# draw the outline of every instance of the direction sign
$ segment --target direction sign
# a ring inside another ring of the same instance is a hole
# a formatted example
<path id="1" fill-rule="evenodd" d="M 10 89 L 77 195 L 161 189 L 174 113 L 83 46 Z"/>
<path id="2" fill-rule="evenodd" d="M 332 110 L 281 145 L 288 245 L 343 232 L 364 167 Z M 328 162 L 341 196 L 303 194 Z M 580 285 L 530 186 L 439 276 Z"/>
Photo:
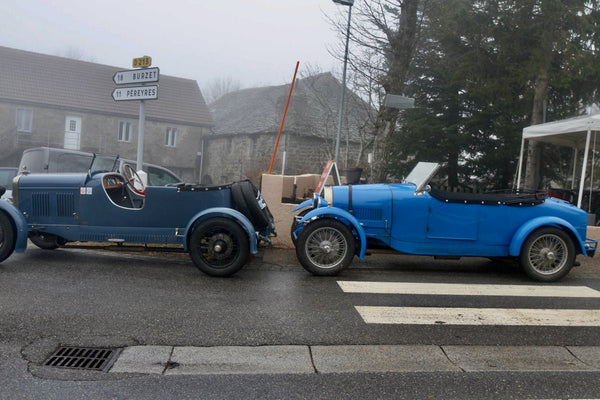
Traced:
<path id="1" fill-rule="evenodd" d="M 399 95 L 388 94 L 385 98 L 384 103 L 386 107 L 401 109 L 414 108 L 414 98 L 410 98 Z"/>
<path id="2" fill-rule="evenodd" d="M 151 85 L 147 86 L 125 87 L 113 89 L 112 96 L 115 101 L 143 100 L 153 100 L 158 98 L 158 85 Z"/>
<path id="3" fill-rule="evenodd" d="M 152 58 L 149 56 L 144 56 L 142 57 L 134 58 L 132 61 L 132 67 L 135 68 L 140 68 L 147 67 L 151 66 L 152 62 Z"/>
<path id="4" fill-rule="evenodd" d="M 159 67 L 154 67 L 152 68 L 145 68 L 141 69 L 131 70 L 117 71 L 113 76 L 113 80 L 116 85 L 124 84 L 140 83 L 157 82 L 159 79 Z"/>

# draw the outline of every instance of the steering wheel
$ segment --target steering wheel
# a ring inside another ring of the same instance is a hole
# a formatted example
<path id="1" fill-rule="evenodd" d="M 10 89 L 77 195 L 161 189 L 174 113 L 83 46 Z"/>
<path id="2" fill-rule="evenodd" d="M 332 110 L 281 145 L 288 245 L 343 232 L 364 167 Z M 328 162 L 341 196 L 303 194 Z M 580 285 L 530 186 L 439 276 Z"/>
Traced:
<path id="1" fill-rule="evenodd" d="M 145 196 L 145 187 L 144 183 L 134 168 L 129 164 L 123 164 L 123 174 L 126 180 L 126 184 L 129 186 L 132 191 L 141 196 Z"/>

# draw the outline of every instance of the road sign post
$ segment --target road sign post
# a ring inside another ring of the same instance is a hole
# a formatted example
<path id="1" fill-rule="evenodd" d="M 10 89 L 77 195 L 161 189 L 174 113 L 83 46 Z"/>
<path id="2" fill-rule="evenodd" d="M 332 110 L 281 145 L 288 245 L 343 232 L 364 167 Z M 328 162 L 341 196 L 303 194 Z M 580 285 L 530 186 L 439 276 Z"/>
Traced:
<path id="1" fill-rule="evenodd" d="M 112 98 L 116 101 L 131 101 L 135 100 L 140 101 L 140 105 L 138 129 L 137 163 L 136 168 L 138 171 L 142 170 L 143 162 L 144 137 L 145 119 L 145 100 L 156 100 L 158 97 L 158 85 L 144 85 L 140 86 L 128 86 L 115 88 L 112 93 Z M 147 56 L 132 59 L 132 66 L 139 69 L 119 71 L 113 75 L 113 82 L 118 85 L 141 84 L 155 82 L 159 82 L 159 67 L 150 67 L 152 63 L 152 58 Z"/>

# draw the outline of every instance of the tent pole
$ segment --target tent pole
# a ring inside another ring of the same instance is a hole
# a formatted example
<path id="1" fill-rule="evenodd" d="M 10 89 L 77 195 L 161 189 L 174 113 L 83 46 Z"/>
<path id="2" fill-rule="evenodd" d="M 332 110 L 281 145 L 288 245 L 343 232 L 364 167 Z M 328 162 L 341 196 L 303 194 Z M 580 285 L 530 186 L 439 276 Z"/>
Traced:
<path id="1" fill-rule="evenodd" d="M 577 147 L 574 147 L 573 150 L 573 160 L 572 175 L 572 179 L 571 190 L 575 189 L 576 170 L 577 160 L 577 155 L 578 151 Z"/>
<path id="2" fill-rule="evenodd" d="M 591 211 L 592 201 L 593 186 L 594 176 L 595 155 L 596 141 L 597 132 L 594 132 L 594 137 L 592 149 L 592 158 L 590 176 L 590 192 L 588 204 L 588 213 Z"/>
<path id="3" fill-rule="evenodd" d="M 522 138 L 521 146 L 520 150 L 519 161 L 517 176 L 517 186 L 516 184 L 517 191 L 520 187 L 521 176 L 523 159 L 524 152 L 525 138 Z"/>
<path id="4" fill-rule="evenodd" d="M 587 165 L 588 157 L 588 153 L 590 145 L 591 131 L 592 130 L 588 129 L 586 137 L 586 142 L 582 170 L 581 174 L 581 178 L 578 197 L 577 207 L 581 208 L 581 206 L 583 195 L 585 180 Z"/>

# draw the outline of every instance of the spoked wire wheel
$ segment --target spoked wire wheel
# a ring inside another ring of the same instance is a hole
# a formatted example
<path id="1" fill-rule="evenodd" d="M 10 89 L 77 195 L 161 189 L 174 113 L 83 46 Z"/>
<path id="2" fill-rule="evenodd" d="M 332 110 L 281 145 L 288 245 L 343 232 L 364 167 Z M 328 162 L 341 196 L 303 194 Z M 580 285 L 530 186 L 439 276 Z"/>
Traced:
<path id="1" fill-rule="evenodd" d="M 330 219 L 321 219 L 310 223 L 300 232 L 296 246 L 297 255 L 303 267 L 313 274 L 320 275 L 335 275 L 349 265 L 354 255 L 356 246 L 354 238 L 348 227 L 344 224 L 338 221 Z"/>
<path id="2" fill-rule="evenodd" d="M 570 237 L 560 229 L 554 228 L 543 228 L 533 233 L 525 242 L 521 256 L 521 263 L 527 274 L 534 279 L 542 281 L 554 281 L 559 279 L 566 275 L 573 266 L 575 255 L 574 246 Z"/>

